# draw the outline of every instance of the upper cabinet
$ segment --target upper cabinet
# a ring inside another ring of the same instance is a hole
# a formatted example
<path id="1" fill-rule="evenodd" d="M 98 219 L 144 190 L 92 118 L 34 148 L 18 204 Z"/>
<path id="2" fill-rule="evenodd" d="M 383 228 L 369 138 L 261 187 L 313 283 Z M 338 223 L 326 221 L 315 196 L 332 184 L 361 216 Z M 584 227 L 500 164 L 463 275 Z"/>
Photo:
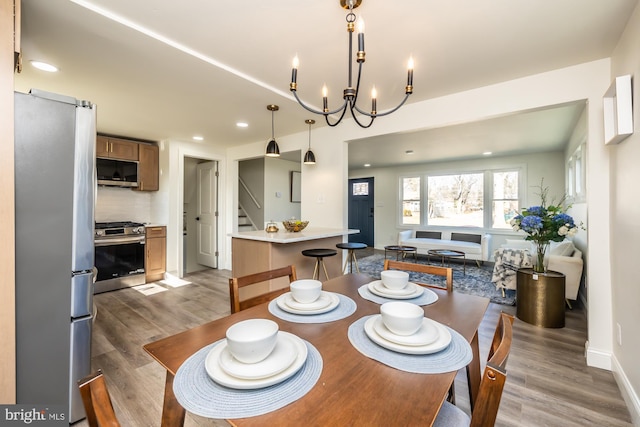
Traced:
<path id="1" fill-rule="evenodd" d="M 139 148 L 138 186 L 136 190 L 143 191 L 155 191 L 159 190 L 159 150 L 158 146 L 149 144 L 140 143 Z"/>
<path id="2" fill-rule="evenodd" d="M 139 153 L 138 148 L 139 144 L 137 142 L 116 138 L 98 135 L 96 142 L 96 156 L 106 158 L 124 160 L 135 161 L 139 161 Z"/>

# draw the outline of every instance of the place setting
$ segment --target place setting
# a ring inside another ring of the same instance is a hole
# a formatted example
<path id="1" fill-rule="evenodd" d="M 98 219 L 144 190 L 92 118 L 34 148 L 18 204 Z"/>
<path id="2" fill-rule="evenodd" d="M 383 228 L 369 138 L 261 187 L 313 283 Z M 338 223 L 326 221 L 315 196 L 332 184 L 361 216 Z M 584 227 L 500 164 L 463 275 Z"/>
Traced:
<path id="1" fill-rule="evenodd" d="M 404 301 L 385 302 L 380 307 L 380 314 L 366 316 L 351 324 L 348 330 L 348 337 L 353 346 L 364 355 L 387 365 L 406 372 L 432 374 L 456 371 L 468 365 L 473 357 L 471 346 L 464 337 L 454 330 L 432 319 L 425 317 L 423 308 L 413 303 Z"/>
<path id="2" fill-rule="evenodd" d="M 322 281 L 311 279 L 300 279 L 290 283 L 290 291 L 281 295 L 269 303 L 269 312 L 280 319 L 296 323 L 321 323 L 335 321 L 349 316 L 354 313 L 357 307 L 355 301 L 344 295 L 322 290 Z"/>
<path id="3" fill-rule="evenodd" d="M 280 331 L 277 323 L 268 319 L 250 319 L 234 324 L 226 330 L 226 337 L 203 348 L 186 360 L 177 371 L 173 385 L 173 390 L 177 400 L 187 411 L 203 417 L 232 419 L 261 415 L 283 407 L 302 397 L 314 387 L 322 371 L 323 364 L 321 355 L 313 345 L 291 333 Z"/>
<path id="4" fill-rule="evenodd" d="M 409 281 L 409 273 L 403 271 L 393 270 L 383 270 L 380 274 L 381 279 L 373 281 L 361 286 L 358 291 L 361 297 L 370 301 L 381 304 L 394 300 L 405 300 L 418 305 L 428 305 L 437 301 L 438 296 L 434 291 Z"/>

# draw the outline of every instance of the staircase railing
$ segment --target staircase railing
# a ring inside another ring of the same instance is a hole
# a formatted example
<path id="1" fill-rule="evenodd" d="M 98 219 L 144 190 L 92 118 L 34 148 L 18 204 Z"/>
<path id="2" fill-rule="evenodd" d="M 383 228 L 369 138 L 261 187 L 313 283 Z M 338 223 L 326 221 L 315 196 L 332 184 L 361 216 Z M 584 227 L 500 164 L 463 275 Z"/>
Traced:
<path id="1" fill-rule="evenodd" d="M 244 181 L 239 176 L 239 182 L 240 184 L 245 190 L 250 197 L 251 199 L 258 209 L 261 209 L 261 205 L 260 204 L 254 196 Z"/>

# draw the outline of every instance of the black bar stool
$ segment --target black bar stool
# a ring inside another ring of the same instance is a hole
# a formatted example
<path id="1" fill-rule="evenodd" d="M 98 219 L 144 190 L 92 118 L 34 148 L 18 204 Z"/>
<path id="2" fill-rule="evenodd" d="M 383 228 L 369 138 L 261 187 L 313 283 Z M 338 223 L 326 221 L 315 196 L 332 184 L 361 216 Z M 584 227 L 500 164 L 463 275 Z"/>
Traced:
<path id="1" fill-rule="evenodd" d="M 336 255 L 338 251 L 331 249 L 309 249 L 302 251 L 302 255 L 316 258 L 316 261 L 313 274 L 313 279 L 319 280 L 320 274 L 320 265 L 325 273 L 327 281 L 329 278 L 326 267 L 322 258 Z"/>
<path id="2" fill-rule="evenodd" d="M 336 244 L 336 247 L 342 249 L 347 249 L 348 253 L 342 270 L 344 275 L 346 271 L 347 265 L 348 263 L 349 267 L 349 273 L 353 273 L 353 265 L 355 262 L 356 270 L 360 274 L 359 268 L 355 254 L 355 250 L 363 249 L 367 248 L 367 245 L 363 243 L 351 242 L 346 243 L 340 243 Z"/>

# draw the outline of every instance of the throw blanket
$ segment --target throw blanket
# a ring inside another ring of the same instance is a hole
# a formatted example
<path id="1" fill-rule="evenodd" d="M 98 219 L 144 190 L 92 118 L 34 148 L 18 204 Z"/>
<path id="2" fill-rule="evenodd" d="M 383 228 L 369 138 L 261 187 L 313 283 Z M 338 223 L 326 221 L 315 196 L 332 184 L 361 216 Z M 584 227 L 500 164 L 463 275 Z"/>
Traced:
<path id="1" fill-rule="evenodd" d="M 492 281 L 496 286 L 497 289 L 516 289 L 516 275 L 518 268 L 532 267 L 532 258 L 528 250 L 520 249 L 499 248 L 494 253 L 495 264 L 492 277 Z"/>

